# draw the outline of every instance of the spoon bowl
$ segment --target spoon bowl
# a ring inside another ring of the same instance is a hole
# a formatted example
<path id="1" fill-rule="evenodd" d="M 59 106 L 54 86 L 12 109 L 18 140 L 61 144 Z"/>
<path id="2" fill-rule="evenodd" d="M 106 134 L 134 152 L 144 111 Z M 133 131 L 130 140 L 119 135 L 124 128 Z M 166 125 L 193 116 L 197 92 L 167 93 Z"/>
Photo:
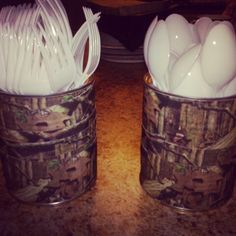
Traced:
<path id="1" fill-rule="evenodd" d="M 172 14 L 168 16 L 165 21 L 167 26 L 170 42 L 170 50 L 174 51 L 176 54 L 181 55 L 188 46 L 189 45 L 193 43 L 191 29 L 190 29 L 188 21 L 182 16 L 178 14 Z"/>
<path id="2" fill-rule="evenodd" d="M 186 52 L 178 58 L 173 66 L 173 69 L 171 70 L 170 77 L 170 90 L 172 91 L 176 89 L 182 82 L 184 79 L 186 75 L 191 69 L 199 56 L 201 49 L 201 44 L 197 44 L 199 45 L 196 45 L 191 48 Z"/>
<path id="3" fill-rule="evenodd" d="M 207 36 L 203 45 L 201 55 L 200 54 L 201 68 L 202 72 L 205 79 L 208 84 L 217 90 L 218 90 L 234 77 L 236 73 L 236 68 L 235 64 L 236 58 L 236 40 L 234 31 L 232 31 L 232 28 L 225 24 L 218 23 L 211 28 Z"/>
<path id="4" fill-rule="evenodd" d="M 211 18 L 207 17 L 202 17 L 200 18 L 196 21 L 194 25 L 195 25 L 196 30 L 199 36 L 199 38 L 202 44 L 205 40 L 206 34 L 207 34 L 209 25 L 213 22 L 212 21 Z"/>
<path id="5" fill-rule="evenodd" d="M 212 87 L 207 84 L 203 77 L 201 73 L 201 68 L 200 64 L 199 59 L 197 59 L 194 64 L 185 77 L 179 86 L 173 90 L 173 94 L 189 97 L 196 98 L 205 98 L 214 97 L 216 96 L 216 92 Z"/>

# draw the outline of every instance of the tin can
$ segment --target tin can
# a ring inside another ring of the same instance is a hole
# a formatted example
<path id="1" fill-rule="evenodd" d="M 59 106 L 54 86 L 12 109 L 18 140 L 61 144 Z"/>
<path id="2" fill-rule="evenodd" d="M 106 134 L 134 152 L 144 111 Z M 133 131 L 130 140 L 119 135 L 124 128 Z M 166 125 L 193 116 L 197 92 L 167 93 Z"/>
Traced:
<path id="1" fill-rule="evenodd" d="M 141 148 L 141 162 L 140 181 L 143 188 L 149 195 L 164 204 L 182 210 L 191 210 L 196 211 L 207 210 L 218 207 L 227 201 L 232 195 L 235 179 L 236 147 L 236 96 L 221 98 L 199 99 L 177 96 L 168 93 L 162 92 L 153 86 L 149 75 L 145 75 L 144 82 L 143 111 Z"/>
<path id="2" fill-rule="evenodd" d="M 95 184 L 96 178 L 96 157 L 97 153 L 96 130 L 96 120 L 95 99 L 94 82 L 89 82 L 81 88 L 71 91 L 53 95 L 43 96 L 34 96 L 12 95 L 0 92 L 0 135 L 2 146 L 1 154 L 3 163 L 3 167 L 7 188 L 12 196 L 21 201 L 26 203 L 51 205 L 59 204 L 77 197 L 89 190 Z"/>

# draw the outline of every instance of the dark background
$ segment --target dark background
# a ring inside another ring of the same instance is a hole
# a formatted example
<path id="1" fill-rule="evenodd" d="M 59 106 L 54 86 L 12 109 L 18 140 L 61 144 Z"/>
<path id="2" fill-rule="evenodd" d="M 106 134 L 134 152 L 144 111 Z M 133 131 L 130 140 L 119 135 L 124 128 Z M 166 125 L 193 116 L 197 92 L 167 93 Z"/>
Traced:
<path id="1" fill-rule="evenodd" d="M 153 18 L 158 14 L 159 19 L 163 18 L 164 19 L 171 13 L 175 12 L 180 14 L 187 18 L 190 22 L 197 17 L 198 19 L 198 15 L 210 14 L 215 15 L 221 15 L 224 11 L 227 2 L 230 3 L 232 2 L 233 7 L 229 8 L 228 12 L 231 18 L 233 25 L 236 25 L 236 15 L 235 11 L 236 7 L 236 0 L 227 0 L 223 1 L 219 0 L 213 1 L 207 1 L 205 2 L 199 1 L 199 3 L 193 3 L 189 0 L 170 0 L 170 5 L 166 6 L 166 8 L 159 11 L 151 14 L 135 15 L 130 15 L 124 16 L 118 15 L 114 15 L 109 12 L 104 11 L 104 9 L 95 4 L 96 5 L 92 4 L 85 0 L 61 0 L 66 10 L 69 20 L 70 24 L 73 34 L 75 34 L 85 20 L 84 15 L 82 10 L 82 6 L 86 6 L 91 7 L 94 13 L 100 11 L 102 12 L 101 17 L 98 23 L 99 30 L 112 36 L 120 41 L 124 46 L 126 48 L 131 51 L 134 51 L 140 47 L 143 43 L 144 37 L 148 27 Z M 16 5 L 24 3 L 34 3 L 36 0 L 0 0 L 0 7 L 8 5 Z M 114 2 L 119 0 L 113 0 Z M 149 0 L 154 1 L 156 0 Z"/>

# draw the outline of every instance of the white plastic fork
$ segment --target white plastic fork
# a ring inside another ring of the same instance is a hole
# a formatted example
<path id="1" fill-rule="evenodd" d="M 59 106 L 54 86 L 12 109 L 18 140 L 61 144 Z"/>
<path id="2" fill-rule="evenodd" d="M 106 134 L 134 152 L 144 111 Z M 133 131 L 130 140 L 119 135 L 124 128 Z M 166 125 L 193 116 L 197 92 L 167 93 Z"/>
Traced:
<path id="1" fill-rule="evenodd" d="M 4 35 L 5 28 L 4 27 L 1 23 L 0 26 L 0 51 L 3 53 L 0 53 L 0 67 L 1 73 L 0 82 L 0 86 L 1 90 L 6 91 L 4 92 L 8 92 L 6 88 L 6 76 L 7 78 L 6 71 L 6 62 L 4 50 L 5 50 L 4 43 L 5 40 Z"/>
<path id="2" fill-rule="evenodd" d="M 17 16 L 14 18 L 14 22 L 12 22 L 14 25 L 15 31 L 17 34 L 21 34 L 21 32 L 24 27 L 28 27 L 30 25 L 35 25 L 38 19 L 39 15 L 39 11 L 40 9 L 35 5 L 27 4 L 29 5 L 23 4 L 25 5 L 18 5 L 14 13 Z"/>
<path id="3" fill-rule="evenodd" d="M 75 79 L 76 73 L 76 69 L 74 59 L 69 47 L 64 36 L 59 30 L 57 36 L 50 34 L 48 30 L 50 30 L 48 25 L 44 25 L 45 29 L 43 28 L 41 24 L 37 24 L 42 34 L 43 40 L 45 43 L 41 49 L 42 54 L 48 74 L 49 81 L 53 92 L 60 92 L 64 91 L 72 84 Z"/>
<path id="4" fill-rule="evenodd" d="M 81 78 L 83 73 L 84 54 L 85 46 L 89 36 L 88 29 L 88 24 L 91 23 L 96 23 L 100 18 L 100 13 L 95 13 L 89 20 L 89 21 L 84 22 L 84 23 L 77 32 L 73 38 L 72 45 L 72 53 L 74 56 L 77 68 L 77 72 Z"/>
<path id="5" fill-rule="evenodd" d="M 89 78 L 94 72 L 99 64 L 101 51 L 101 41 L 99 31 L 96 23 L 88 23 L 89 39 L 89 52 L 87 64 L 83 72 L 83 80 L 85 80 Z M 84 14 L 87 21 L 93 17 L 93 14 L 91 9 L 83 7 Z"/>
<path id="6" fill-rule="evenodd" d="M 52 33 L 55 29 L 55 25 L 64 35 L 66 35 L 67 42 L 70 46 L 71 45 L 72 39 L 72 34 L 68 19 L 68 17 L 64 8 L 60 0 L 53 0 L 49 1 L 41 0 L 37 0 L 37 2 L 41 9 L 41 16 L 42 14 L 44 20 L 48 22 L 46 23 L 49 24 L 52 31 Z"/>
<path id="7" fill-rule="evenodd" d="M 9 88 L 8 74 L 8 70 L 9 56 L 10 58 L 9 51 L 11 42 L 10 41 L 10 35 L 11 33 L 10 26 L 9 22 L 4 23 L 1 28 L 2 30 L 2 35 L 1 39 L 3 59 L 5 64 L 5 78 L 4 85 L 5 89 L 7 92 L 11 92 L 11 88 Z"/>
<path id="8" fill-rule="evenodd" d="M 64 27 L 67 37 L 67 41 L 69 45 L 70 46 L 71 46 L 72 40 L 72 33 L 71 28 L 70 26 L 68 17 L 65 9 L 61 1 L 59 0 L 52 0 L 48 2 L 54 11 L 55 13 L 55 14 L 59 21 L 62 21 L 62 23 L 60 23 L 64 25 Z"/>
<path id="9" fill-rule="evenodd" d="M 12 10 L 13 6 L 6 6 L 2 8 L 1 7 L 0 16 L 0 22 L 2 23 L 6 22 L 6 19 L 9 14 Z"/>
<path id="10" fill-rule="evenodd" d="M 49 80 L 48 79 L 48 75 L 45 73 L 44 62 L 41 57 L 41 34 L 34 27 L 36 26 L 31 26 L 24 29 L 22 37 L 24 39 L 23 46 L 22 51 L 23 49 L 23 56 L 24 60 L 22 66 L 21 64 L 20 76 L 19 80 L 17 84 L 18 93 L 26 95 L 47 95 L 53 92 L 50 86 Z"/>

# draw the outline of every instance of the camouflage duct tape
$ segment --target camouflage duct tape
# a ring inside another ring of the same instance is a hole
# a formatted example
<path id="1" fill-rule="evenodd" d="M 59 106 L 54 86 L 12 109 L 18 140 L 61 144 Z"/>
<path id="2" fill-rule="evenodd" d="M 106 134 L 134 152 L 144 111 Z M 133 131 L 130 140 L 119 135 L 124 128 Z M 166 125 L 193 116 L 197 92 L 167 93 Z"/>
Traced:
<path id="1" fill-rule="evenodd" d="M 231 197 L 234 185 L 235 177 L 236 149 L 236 96 L 216 99 L 197 99 L 178 96 L 162 92 L 152 86 L 150 76 L 146 74 L 145 78 L 143 102 L 142 141 L 141 142 L 141 167 L 140 178 L 141 184 L 145 191 L 151 196 L 161 201 L 163 204 L 183 210 L 206 210 L 220 206 Z"/>
<path id="2" fill-rule="evenodd" d="M 5 143 L 1 153 L 5 178 L 9 192 L 17 199 L 24 202 L 36 204 L 58 204 L 72 199 L 79 196 L 90 188 L 95 183 L 96 177 L 96 121 L 95 98 L 94 83 L 89 83 L 79 89 L 64 93 L 47 96 L 22 96 L 0 93 L 0 131 L 1 143 Z"/>

